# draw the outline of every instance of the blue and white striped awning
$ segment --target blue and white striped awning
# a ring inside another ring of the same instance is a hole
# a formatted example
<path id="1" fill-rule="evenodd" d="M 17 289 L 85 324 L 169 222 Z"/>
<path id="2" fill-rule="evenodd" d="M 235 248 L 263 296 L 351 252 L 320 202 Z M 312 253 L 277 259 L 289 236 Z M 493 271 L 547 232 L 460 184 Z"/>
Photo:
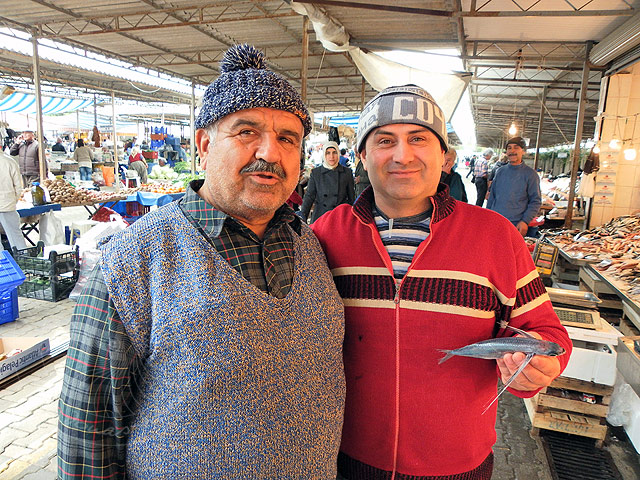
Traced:
<path id="1" fill-rule="evenodd" d="M 42 114 L 49 115 L 72 112 L 84 108 L 93 104 L 93 100 L 76 99 L 49 97 L 42 96 Z M 4 111 L 16 113 L 36 114 L 36 100 L 35 95 L 18 92 L 15 92 L 0 101 L 0 111 Z"/>

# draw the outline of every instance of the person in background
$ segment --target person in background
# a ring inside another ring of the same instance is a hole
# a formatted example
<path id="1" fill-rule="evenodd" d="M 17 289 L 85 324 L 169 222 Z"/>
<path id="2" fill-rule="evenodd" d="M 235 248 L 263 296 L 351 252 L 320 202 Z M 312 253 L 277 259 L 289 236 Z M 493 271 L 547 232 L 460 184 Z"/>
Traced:
<path id="1" fill-rule="evenodd" d="M 465 187 L 462 178 L 455 170 L 457 155 L 456 150 L 450 147 L 447 153 L 445 154 L 441 177 L 440 181 L 449 186 L 449 190 L 450 196 L 465 203 L 468 201 Z"/>
<path id="2" fill-rule="evenodd" d="M 472 155 L 468 165 L 469 169 L 465 178 L 468 178 L 470 175 L 473 183 L 474 180 L 473 173 L 476 160 L 477 160 L 477 156 L 476 155 Z"/>
<path id="3" fill-rule="evenodd" d="M 311 219 L 311 223 L 315 222 L 320 216 L 341 204 L 345 203 L 352 204 L 355 198 L 353 173 L 350 169 L 339 164 L 338 143 L 329 141 L 324 144 L 323 149 L 325 159 L 323 165 L 312 169 L 299 214 L 306 222 L 313 206 L 313 213 Z"/>
<path id="4" fill-rule="evenodd" d="M 129 167 L 135 169 L 138 174 L 141 183 L 148 183 L 148 165 L 145 159 L 141 153 L 139 147 L 135 146 L 131 148 L 131 153 L 129 157 Z"/>
<path id="5" fill-rule="evenodd" d="M 51 148 L 52 152 L 54 152 L 67 153 L 62 138 L 58 137 L 57 138 L 56 142 Z"/>
<path id="6" fill-rule="evenodd" d="M 20 217 L 16 210 L 16 204 L 20 197 L 22 192 L 22 180 L 20 174 L 18 165 L 14 159 L 0 151 L 0 224 L 4 230 L 10 245 L 15 248 L 20 249 L 27 249 L 25 240 L 20 227 Z M 0 242 L 0 250 L 3 250 L 2 242 Z"/>
<path id="7" fill-rule="evenodd" d="M 361 160 L 359 153 L 355 153 L 355 176 L 354 180 L 355 184 L 355 198 L 359 197 L 362 192 L 369 186 L 371 185 L 368 174 Z"/>
<path id="8" fill-rule="evenodd" d="M 186 144 L 185 142 L 181 142 L 177 152 L 178 154 L 178 161 L 187 162 L 188 158 L 186 150 Z"/>
<path id="9" fill-rule="evenodd" d="M 345 167 L 349 168 L 349 164 L 350 160 L 348 156 L 346 155 L 348 151 L 344 148 L 340 150 L 339 164 Z"/>
<path id="10" fill-rule="evenodd" d="M 482 206 L 486 198 L 488 186 L 488 163 L 494 154 L 494 152 L 491 148 L 487 148 L 482 154 L 480 158 L 476 159 L 473 170 L 474 182 L 477 191 L 476 206 Z"/>
<path id="11" fill-rule="evenodd" d="M 94 156 L 92 148 L 86 145 L 85 144 L 83 139 L 79 139 L 77 143 L 77 147 L 74 152 L 73 158 L 78 163 L 81 181 L 91 181 L 93 168 L 92 167 L 92 163 Z"/>
<path id="12" fill-rule="evenodd" d="M 206 89 L 195 125 L 195 140 L 206 177 L 190 183 L 183 198 L 151 212 L 101 244 L 101 260 L 78 300 L 71 323 L 71 337 L 59 406 L 58 471 L 59 479 L 256 479 L 323 480 L 336 478 L 336 463 L 342 423 L 345 389 L 342 361 L 343 307 L 315 235 L 285 203 L 298 182 L 301 147 L 312 126 L 311 117 L 298 92 L 284 78 L 267 68 L 263 53 L 248 45 L 235 45 L 224 54 L 217 79 Z"/>
<path id="13" fill-rule="evenodd" d="M 340 205 L 311 225 L 323 248 L 345 307 L 344 359 L 347 394 L 338 469 L 343 479 L 452 480 L 489 480 L 492 474 L 497 402 L 484 411 L 497 394 L 498 377 L 507 383 L 526 358 L 523 352 L 509 353 L 497 360 L 455 357 L 439 365 L 444 349 L 454 349 L 490 338 L 516 335 L 504 327 L 508 324 L 557 343 L 570 353 L 572 343 L 554 311 L 523 238 L 505 218 L 489 210 L 453 200 L 440 180 L 444 156 L 448 148 L 445 115 L 429 94 L 417 85 L 385 88 L 365 106 L 359 120 L 357 146 L 373 187 L 364 191 L 354 205 Z M 560 374 L 570 358 L 568 353 L 558 357 L 536 355 L 508 389 L 518 397 L 531 397 Z"/>
<path id="14" fill-rule="evenodd" d="M 506 153 L 501 155 L 498 161 L 494 163 L 489 172 L 488 179 L 488 190 L 490 191 L 492 183 L 498 170 L 509 163 L 508 157 Z"/>
<path id="15" fill-rule="evenodd" d="M 28 187 L 34 182 L 40 181 L 40 170 L 39 147 L 38 143 L 32 130 L 25 130 L 17 139 L 10 149 L 10 155 L 18 158 L 18 162 L 24 185 Z"/>
<path id="16" fill-rule="evenodd" d="M 526 144 L 523 138 L 518 136 L 508 140 L 506 146 L 506 153 L 509 160 L 509 164 L 499 169 L 495 176 L 487 204 L 487 208 L 499 213 L 508 219 L 518 230 L 522 236 L 535 236 L 537 229 L 529 231 L 529 224 L 538 214 L 541 204 L 540 179 L 537 173 L 530 167 L 524 164 L 522 160 L 526 149 Z"/>

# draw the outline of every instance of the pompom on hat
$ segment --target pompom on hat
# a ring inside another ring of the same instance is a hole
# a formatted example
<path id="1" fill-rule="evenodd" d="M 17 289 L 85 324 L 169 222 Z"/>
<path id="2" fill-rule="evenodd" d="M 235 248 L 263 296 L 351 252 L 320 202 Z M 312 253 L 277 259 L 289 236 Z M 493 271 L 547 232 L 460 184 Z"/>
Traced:
<path id="1" fill-rule="evenodd" d="M 448 140 L 445 116 L 431 95 L 418 85 L 409 85 L 388 87 L 376 95 L 364 108 L 359 119 L 357 139 L 357 151 L 362 152 L 367 137 L 375 128 L 390 124 L 414 124 L 426 127 L 432 131 L 439 139 L 444 151 L 448 152 Z"/>
<path id="2" fill-rule="evenodd" d="M 247 44 L 233 46 L 226 51 L 220 63 L 220 76 L 209 85 L 203 97 L 201 107 L 195 123 L 196 129 L 202 129 L 227 115 L 241 110 L 264 107 L 287 111 L 297 116 L 301 121 L 304 128 L 304 136 L 308 135 L 312 127 L 310 115 L 299 94 L 290 83 L 278 74 L 267 68 L 265 57 L 261 51 Z"/>

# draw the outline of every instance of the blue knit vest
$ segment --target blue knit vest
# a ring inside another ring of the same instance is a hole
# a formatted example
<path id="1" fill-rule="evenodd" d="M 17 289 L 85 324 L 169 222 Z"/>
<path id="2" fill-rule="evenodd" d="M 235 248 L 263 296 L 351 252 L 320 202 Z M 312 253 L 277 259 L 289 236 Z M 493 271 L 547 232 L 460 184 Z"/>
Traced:
<path id="1" fill-rule="evenodd" d="M 317 239 L 305 224 L 300 237 L 294 233 L 295 272 L 291 292 L 280 300 L 257 289 L 225 261 L 185 217 L 174 202 L 142 218 L 102 246 L 102 269 L 109 292 L 137 354 L 144 360 L 143 372 L 136 379 L 138 391 L 127 446 L 127 476 L 136 479 L 334 479 L 341 432 L 345 390 L 342 359 L 342 345 L 344 328 L 343 307 Z"/>

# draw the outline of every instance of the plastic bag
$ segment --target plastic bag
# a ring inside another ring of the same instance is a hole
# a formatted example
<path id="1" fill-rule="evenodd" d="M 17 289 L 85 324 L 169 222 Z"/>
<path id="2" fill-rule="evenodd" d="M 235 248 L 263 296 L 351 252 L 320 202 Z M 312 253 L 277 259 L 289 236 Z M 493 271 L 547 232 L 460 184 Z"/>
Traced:
<path id="1" fill-rule="evenodd" d="M 78 279 L 72 291 L 69 296 L 70 299 L 76 301 L 82 292 L 91 273 L 100 259 L 101 255 L 100 251 L 96 249 L 86 250 L 81 254 L 80 263 L 80 267 Z"/>
<path id="2" fill-rule="evenodd" d="M 608 414 L 606 419 L 612 426 L 621 426 L 629 424 L 634 413 L 634 409 L 633 405 L 634 401 L 637 397 L 631 386 L 625 382 L 618 380 L 616 384 L 612 395 Z"/>
<path id="3" fill-rule="evenodd" d="M 47 246 L 51 245 L 64 244 L 65 240 L 64 228 L 60 219 L 55 215 L 53 211 L 49 211 L 42 215 L 39 222 L 40 240 Z"/>

